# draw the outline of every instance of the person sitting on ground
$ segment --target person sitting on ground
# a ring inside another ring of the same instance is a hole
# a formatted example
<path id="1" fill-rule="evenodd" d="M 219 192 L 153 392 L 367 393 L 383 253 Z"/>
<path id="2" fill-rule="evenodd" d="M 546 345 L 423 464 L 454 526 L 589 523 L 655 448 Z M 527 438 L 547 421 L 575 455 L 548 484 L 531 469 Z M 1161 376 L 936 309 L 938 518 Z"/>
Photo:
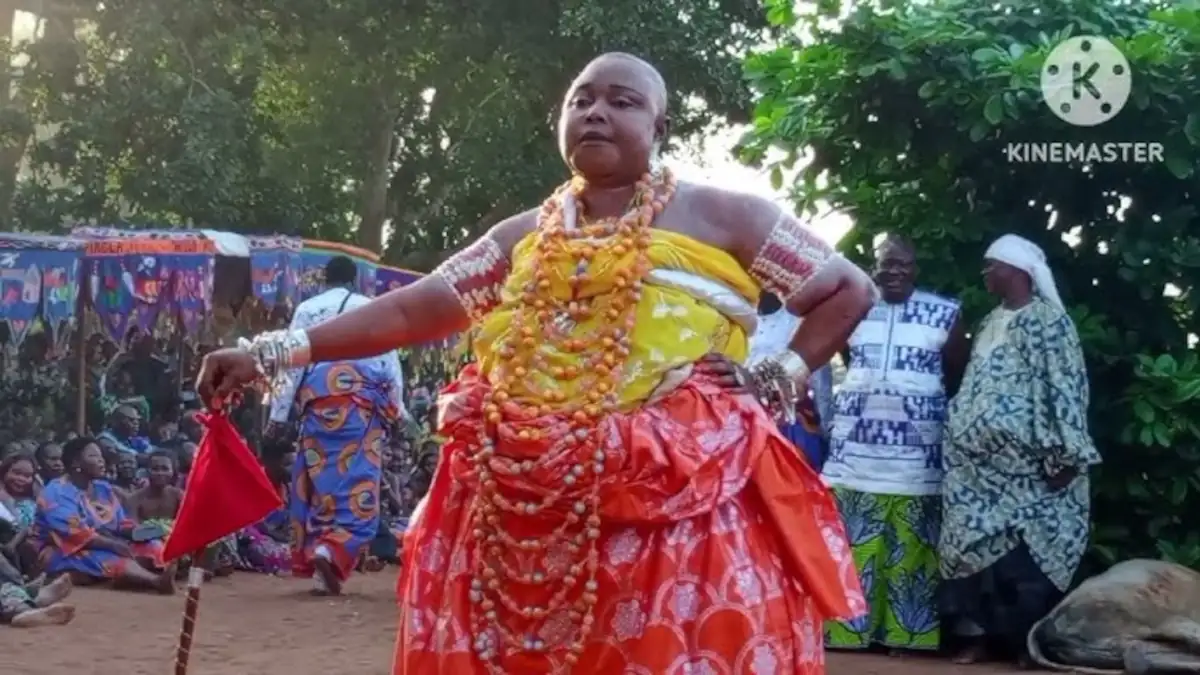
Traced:
<path id="1" fill-rule="evenodd" d="M 139 395 L 128 373 L 118 370 L 113 372 L 110 380 L 106 382 L 104 395 L 102 395 L 100 404 L 104 417 L 111 415 L 118 407 L 128 406 L 134 409 L 142 420 L 149 417 L 151 411 L 150 404 L 145 396 Z"/>
<path id="2" fill-rule="evenodd" d="M 421 445 L 420 454 L 409 478 L 408 485 L 416 501 L 422 499 L 429 490 L 438 462 L 440 451 L 440 444 L 435 440 L 425 440 Z"/>
<path id="3" fill-rule="evenodd" d="M 38 566 L 38 552 L 31 536 L 31 531 L 36 514 L 35 479 L 35 463 L 31 456 L 24 454 L 15 454 L 0 460 L 0 502 L 13 517 L 11 536 L 0 538 L 0 551 L 15 563 L 26 577 L 35 576 Z"/>
<path id="4" fill-rule="evenodd" d="M 160 526 L 165 533 L 169 533 L 183 501 L 183 491 L 175 486 L 176 477 L 175 458 L 169 451 L 157 450 L 150 454 L 148 462 L 149 476 L 146 484 L 132 493 L 133 512 L 137 520 L 143 524 L 154 524 Z"/>
<path id="5" fill-rule="evenodd" d="M 291 559 L 289 544 L 291 535 L 289 509 L 289 486 L 297 453 L 289 446 L 276 443 L 268 443 L 264 446 L 263 461 L 267 476 L 278 491 L 284 505 L 267 515 L 262 521 L 243 530 L 238 537 L 239 554 L 245 564 L 243 570 L 273 575 L 284 575 L 290 573 Z"/>
<path id="6" fill-rule="evenodd" d="M 105 478 L 105 464 L 98 444 L 91 437 L 80 437 L 66 444 L 62 454 L 68 474 L 47 484 L 39 499 L 35 527 L 46 572 L 51 575 L 70 574 L 76 583 L 91 583 L 101 580 L 112 580 L 119 585 L 155 589 L 164 594 L 174 594 L 174 566 L 162 565 L 162 541 L 160 537 L 146 536 L 128 516 L 113 486 Z"/>
<path id="7" fill-rule="evenodd" d="M 38 447 L 34 457 L 37 469 L 37 477 L 42 486 L 65 474 L 62 456 L 62 445 L 55 443 L 47 443 Z"/>
<path id="8" fill-rule="evenodd" d="M 152 451 L 153 447 L 148 438 L 140 434 L 142 423 L 142 418 L 137 409 L 129 405 L 120 405 L 115 408 L 108 419 L 108 426 L 99 436 L 113 445 L 118 452 L 126 453 L 136 456 L 145 455 Z"/>
<path id="9" fill-rule="evenodd" d="M 179 433 L 188 440 L 194 443 L 199 443 L 203 432 L 203 428 L 196 416 L 195 412 L 184 413 L 179 424 Z"/>
<path id="10" fill-rule="evenodd" d="M 198 447 L 197 443 L 188 441 L 181 444 L 178 454 L 178 461 L 176 485 L 181 489 L 185 489 Z"/>
<path id="11" fill-rule="evenodd" d="M 116 462 L 111 480 L 114 487 L 118 489 L 118 493 L 127 505 L 131 502 L 129 500 L 134 493 L 147 485 L 147 479 L 139 477 L 138 462 L 136 456 L 126 453 L 118 453 L 115 459 Z"/>
<path id="12" fill-rule="evenodd" d="M 14 627 L 25 628 L 53 625 L 63 625 L 70 622 L 75 617 L 75 608 L 62 602 L 72 591 L 72 582 L 68 576 L 63 576 L 48 584 L 37 582 L 26 583 L 21 573 L 2 556 L 0 556 L 0 623 L 6 623 Z"/>
<path id="13" fill-rule="evenodd" d="M 152 425 L 150 432 L 150 440 L 157 449 L 172 449 L 177 448 L 182 439 L 178 423 L 172 419 L 160 418 Z"/>
<path id="14" fill-rule="evenodd" d="M 392 469 L 395 462 L 393 458 L 396 452 L 390 444 L 384 444 L 381 454 L 381 462 L 382 468 L 380 486 L 380 522 L 377 535 L 370 545 L 370 555 L 380 562 L 390 564 L 399 564 L 400 542 L 408 524 L 408 520 L 403 499 L 404 495 L 402 478 Z"/>

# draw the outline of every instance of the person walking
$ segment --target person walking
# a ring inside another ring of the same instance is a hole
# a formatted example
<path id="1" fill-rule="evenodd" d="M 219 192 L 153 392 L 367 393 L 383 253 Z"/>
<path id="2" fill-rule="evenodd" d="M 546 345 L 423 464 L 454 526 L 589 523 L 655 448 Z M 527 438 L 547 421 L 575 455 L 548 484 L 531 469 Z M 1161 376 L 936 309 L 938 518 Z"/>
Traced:
<path id="1" fill-rule="evenodd" d="M 403 377 L 397 353 L 393 350 L 374 357 L 334 360 L 291 371 L 271 402 L 272 437 L 281 436 L 294 409 L 299 413 L 298 451 L 292 474 L 289 499 L 292 575 L 314 579 L 314 593 L 338 595 L 378 530 L 382 446 L 389 428 L 403 415 Z M 335 256 L 324 267 L 326 290 L 296 307 L 290 329 L 299 332 L 370 303 L 370 299 L 355 292 L 358 268 L 348 256 Z"/>

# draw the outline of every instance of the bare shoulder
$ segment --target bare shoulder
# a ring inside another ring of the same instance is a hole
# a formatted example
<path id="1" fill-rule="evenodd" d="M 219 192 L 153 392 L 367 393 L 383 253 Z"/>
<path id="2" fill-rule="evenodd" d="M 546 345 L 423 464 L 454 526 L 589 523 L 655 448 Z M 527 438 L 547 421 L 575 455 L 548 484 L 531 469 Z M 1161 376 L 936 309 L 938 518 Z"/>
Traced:
<path id="1" fill-rule="evenodd" d="M 497 243 L 504 252 L 506 256 L 510 256 L 513 249 L 522 239 L 536 228 L 540 208 L 533 208 L 517 214 L 503 220 L 492 227 L 486 235 Z"/>
<path id="2" fill-rule="evenodd" d="M 774 226 L 784 217 L 790 218 L 789 214 L 776 203 L 764 197 L 711 184 L 680 182 L 680 193 L 689 204 L 688 211 L 702 218 L 708 231 L 708 235 L 721 244 L 721 248 L 728 251 L 745 264 L 750 263 Z"/>
<path id="3" fill-rule="evenodd" d="M 714 216 L 713 224 L 725 227 L 743 227 L 750 221 L 767 221 L 768 225 L 773 224 L 784 211 L 778 204 L 764 197 L 746 192 L 729 189 L 717 185 L 701 183 L 681 182 L 680 185 L 688 199 L 693 201 L 696 206 L 707 209 Z"/>

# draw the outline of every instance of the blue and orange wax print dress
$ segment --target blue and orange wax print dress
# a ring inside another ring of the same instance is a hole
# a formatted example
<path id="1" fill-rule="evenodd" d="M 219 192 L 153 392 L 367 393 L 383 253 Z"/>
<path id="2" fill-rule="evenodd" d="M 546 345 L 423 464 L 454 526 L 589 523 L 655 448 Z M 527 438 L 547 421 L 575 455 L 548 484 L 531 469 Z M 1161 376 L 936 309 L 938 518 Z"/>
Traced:
<path id="1" fill-rule="evenodd" d="M 136 523 L 129 517 L 112 485 L 106 480 L 94 480 L 85 491 L 64 477 L 53 480 L 44 487 L 38 500 L 34 529 L 43 568 L 50 575 L 73 572 L 99 578 L 113 579 L 121 576 L 132 559 L 92 546 L 97 536 L 106 536 L 124 540 Z M 161 539 L 130 544 L 135 556 L 161 566 L 163 544 Z"/>
<path id="2" fill-rule="evenodd" d="M 399 415 L 391 390 L 393 383 L 392 373 L 376 359 L 318 364 L 311 369 L 296 398 L 302 409 L 300 428 L 300 446 L 293 472 L 289 510 L 292 534 L 292 571 L 295 576 L 312 577 L 312 560 L 317 548 L 323 544 L 332 552 L 335 569 L 342 580 L 348 578 L 364 548 L 376 537 L 379 525 L 379 496 L 381 473 L 381 450 L 387 427 Z"/>

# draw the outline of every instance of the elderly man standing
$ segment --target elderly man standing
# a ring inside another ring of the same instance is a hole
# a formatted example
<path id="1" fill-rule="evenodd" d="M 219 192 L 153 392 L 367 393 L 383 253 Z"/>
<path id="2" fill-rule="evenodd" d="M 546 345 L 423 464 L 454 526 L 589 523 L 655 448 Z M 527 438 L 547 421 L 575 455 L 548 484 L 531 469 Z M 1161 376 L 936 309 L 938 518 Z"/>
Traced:
<path id="1" fill-rule="evenodd" d="M 294 407 L 300 410 L 299 448 L 294 466 L 289 504 L 292 536 L 292 574 L 315 579 L 314 593 L 337 595 L 378 530 L 382 448 L 387 431 L 403 413 L 403 378 L 397 352 L 391 351 L 371 358 L 323 363 L 289 373 L 289 387 L 272 401 L 271 418 L 276 438 Z M 326 291 L 298 305 L 290 327 L 292 331 L 307 328 L 369 303 L 371 299 L 354 292 L 358 270 L 350 257 L 336 256 L 325 267 Z"/>
<path id="2" fill-rule="evenodd" d="M 882 297 L 849 339 L 846 377 L 837 396 L 830 452 L 822 473 L 838 501 L 870 612 L 857 620 L 829 624 L 827 644 L 830 649 L 864 649 L 878 646 L 896 650 L 936 650 L 940 641 L 936 596 L 938 577 L 937 545 L 941 518 L 942 442 L 948 391 L 954 387 L 967 359 L 967 341 L 959 323 L 959 303 L 915 288 L 917 269 L 914 247 L 906 240 L 889 236 L 876 249 L 875 279 Z"/>
<path id="3" fill-rule="evenodd" d="M 1064 309 L 1043 252 L 1033 242 L 1007 234 L 987 249 L 984 273 L 987 289 L 1002 301 L 985 319 L 975 343 L 962 387 L 950 405 L 945 454 L 946 475 L 943 486 L 944 520 L 939 549 L 942 576 L 941 605 L 944 621 L 965 647 L 958 660 L 961 664 L 983 660 L 995 646 L 1017 660 L 1025 660 L 1025 638 L 1032 625 L 1054 607 L 1070 584 L 1086 548 L 1089 529 L 1088 469 L 1101 461 L 1087 429 L 1088 383 L 1083 355 L 1074 324 Z"/>

